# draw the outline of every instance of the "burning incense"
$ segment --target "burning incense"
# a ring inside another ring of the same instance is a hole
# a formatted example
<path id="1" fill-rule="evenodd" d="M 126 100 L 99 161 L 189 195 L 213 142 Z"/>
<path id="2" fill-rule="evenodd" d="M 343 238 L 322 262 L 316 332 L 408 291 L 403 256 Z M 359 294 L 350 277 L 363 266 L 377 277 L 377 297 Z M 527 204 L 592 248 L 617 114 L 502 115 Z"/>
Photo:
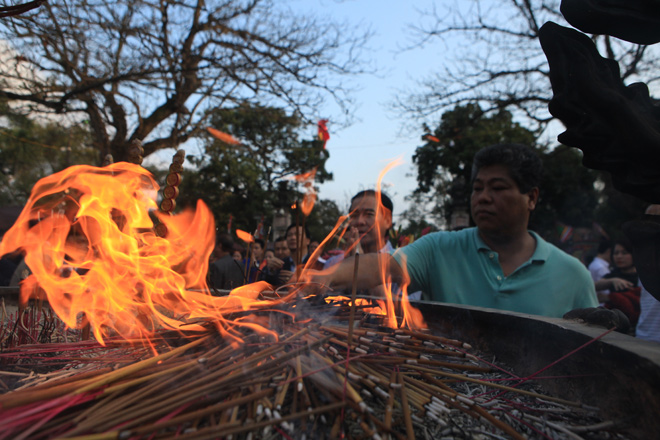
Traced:
<path id="1" fill-rule="evenodd" d="M 109 339 L 105 348 L 88 342 L 81 350 L 131 350 L 137 355 L 136 362 L 115 370 L 104 368 L 78 375 L 69 375 L 63 380 L 53 379 L 0 396 L 0 431 L 11 438 L 22 434 L 42 438 L 68 437 L 79 438 L 210 438 L 248 433 L 256 437 L 266 437 L 271 430 L 278 430 L 291 438 L 306 433 L 311 439 L 318 430 L 354 437 L 360 435 L 401 438 L 442 437 L 445 430 L 455 425 L 458 414 L 462 414 L 473 428 L 467 428 L 466 433 L 501 432 L 517 440 L 528 434 L 526 424 L 544 423 L 541 419 L 525 418 L 520 424 L 504 417 L 501 409 L 519 411 L 520 405 L 512 407 L 503 399 L 492 405 L 479 391 L 468 395 L 452 387 L 463 388 L 468 385 L 514 393 L 530 409 L 538 402 L 565 410 L 573 403 L 466 375 L 469 366 L 445 361 L 446 353 L 427 354 L 424 359 L 389 354 L 387 348 L 404 340 L 407 347 L 424 347 L 426 342 L 437 342 L 437 336 L 421 332 L 411 335 L 382 326 L 384 318 L 366 313 L 352 299 L 350 308 L 343 302 L 318 305 L 298 297 L 287 310 L 305 310 L 309 319 L 302 324 L 299 316 L 266 309 L 235 314 L 231 320 L 264 318 L 280 337 L 276 344 L 254 327 L 240 327 L 241 339 L 228 340 L 218 332 L 214 322 L 207 322 L 202 335 L 164 333 L 151 345 L 162 354 L 152 358 L 146 349 L 134 350 L 128 342 L 120 344 Z M 334 322 L 334 312 L 351 313 L 356 317 L 347 328 Z M 567 423 L 563 421 L 543 427 L 560 432 Z M 102 365 L 103 355 L 115 366 L 114 357 L 97 353 L 95 359 Z M 481 368 L 480 374 L 495 374 L 489 366 L 473 365 Z M 40 346 L 34 345 L 24 351 L 25 356 Z M 470 363 L 479 363 L 477 358 L 463 358 Z M 183 335 L 193 338 L 181 345 Z M 518 377 L 509 377 L 513 383 L 519 382 Z"/>
<path id="2" fill-rule="evenodd" d="M 354 267 L 352 287 L 351 298 L 351 303 L 348 332 L 347 339 L 349 348 L 352 343 L 352 339 L 353 333 L 355 312 L 357 293 L 357 281 L 359 266 L 359 254 L 360 253 L 356 252 L 354 258 Z"/>

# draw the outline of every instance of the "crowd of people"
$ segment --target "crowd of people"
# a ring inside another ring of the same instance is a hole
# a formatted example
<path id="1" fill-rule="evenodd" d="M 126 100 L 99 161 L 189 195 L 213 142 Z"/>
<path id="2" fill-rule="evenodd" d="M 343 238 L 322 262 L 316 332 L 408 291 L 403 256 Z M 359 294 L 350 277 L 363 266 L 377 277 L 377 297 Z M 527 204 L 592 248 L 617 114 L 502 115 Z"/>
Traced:
<path id="1" fill-rule="evenodd" d="M 633 263 L 631 245 L 626 239 L 620 239 L 611 244 L 604 240 L 589 268 L 581 261 L 546 241 L 528 228 L 529 219 L 539 200 L 542 165 L 540 159 L 530 148 L 520 145 L 496 145 L 482 149 L 473 159 L 471 211 L 475 226 L 454 231 L 442 231 L 429 234 L 407 246 L 394 249 L 387 238 L 392 225 L 393 203 L 384 193 L 363 190 L 351 199 L 349 227 L 343 237 L 344 247 L 319 266 L 318 261 L 312 269 L 304 272 L 300 281 L 309 282 L 309 286 L 327 286 L 335 290 L 350 289 L 355 281 L 360 289 L 372 295 L 382 295 L 386 272 L 396 295 L 404 285 L 412 298 L 490 308 L 559 318 L 575 310 L 593 310 L 598 307 L 625 315 L 628 325 L 625 331 L 649 339 L 660 341 L 660 322 L 651 324 L 642 298 L 651 305 L 658 302 L 643 289 Z M 287 242 L 289 254 L 272 255 L 260 272 L 260 278 L 276 286 L 297 280 L 292 256 L 299 248 L 292 227 L 276 243 Z M 305 233 L 303 249 L 307 250 L 302 265 L 311 253 L 307 247 L 311 237 Z M 360 254 L 359 273 L 355 276 L 354 256 Z"/>
<path id="2" fill-rule="evenodd" d="M 350 289 L 353 284 L 366 293 L 377 296 L 384 295 L 384 285 L 396 295 L 407 294 L 410 298 L 497 309 L 551 317 L 562 317 L 576 310 L 608 309 L 624 316 L 632 330 L 627 332 L 660 343 L 660 304 L 644 287 L 639 278 L 633 261 L 631 244 L 623 238 L 612 242 L 604 238 L 588 266 L 528 229 L 529 220 L 539 201 L 542 161 L 531 148 L 522 145 L 500 144 L 484 148 L 475 155 L 472 170 L 471 212 L 475 227 L 430 233 L 408 245 L 394 249 L 388 239 L 393 223 L 394 204 L 384 193 L 371 190 L 361 191 L 351 199 L 348 227 L 344 230 L 339 248 L 318 250 L 319 242 L 311 237 L 308 228 L 292 223 L 283 235 L 268 243 L 256 238 L 242 253 L 228 233 L 217 233 L 215 250 L 212 254 L 208 274 L 208 285 L 214 292 L 230 290 L 249 283 L 265 281 L 275 288 L 298 281 L 312 290 L 321 286 L 335 290 Z M 360 255 L 356 273 L 356 254 Z"/>

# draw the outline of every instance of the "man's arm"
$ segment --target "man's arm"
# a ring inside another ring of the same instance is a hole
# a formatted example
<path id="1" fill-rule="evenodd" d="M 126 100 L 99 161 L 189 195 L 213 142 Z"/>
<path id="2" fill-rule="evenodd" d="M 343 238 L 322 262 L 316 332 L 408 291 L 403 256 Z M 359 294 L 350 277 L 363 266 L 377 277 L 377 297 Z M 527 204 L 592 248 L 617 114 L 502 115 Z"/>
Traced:
<path id="1" fill-rule="evenodd" d="M 391 277 L 392 281 L 402 286 L 404 279 L 403 270 L 397 261 L 389 253 L 371 253 L 369 254 L 359 255 L 358 268 L 358 274 L 356 280 L 357 288 L 362 289 L 369 289 L 382 284 L 383 280 L 381 275 L 383 268 L 386 275 Z M 338 264 L 322 271 L 307 271 L 303 276 L 303 281 L 318 283 L 334 288 L 350 288 L 353 284 L 355 265 L 355 256 L 344 260 Z"/>

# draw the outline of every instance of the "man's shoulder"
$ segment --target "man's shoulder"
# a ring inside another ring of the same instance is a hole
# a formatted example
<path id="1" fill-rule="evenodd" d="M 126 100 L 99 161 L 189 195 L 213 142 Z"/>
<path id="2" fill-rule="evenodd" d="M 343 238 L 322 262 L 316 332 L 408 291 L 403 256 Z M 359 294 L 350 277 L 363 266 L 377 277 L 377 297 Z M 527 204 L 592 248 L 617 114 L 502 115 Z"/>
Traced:
<path id="1" fill-rule="evenodd" d="M 234 266 L 239 267 L 235 261 L 236 261 L 232 256 L 228 255 L 220 258 L 213 262 L 212 265 L 219 269 L 230 267 Z"/>
<path id="2" fill-rule="evenodd" d="M 567 270 L 571 270 L 587 274 L 590 278 L 590 274 L 584 263 L 577 258 L 569 254 L 555 245 L 544 240 L 544 239 L 537 235 L 540 244 L 543 246 L 546 254 L 546 262 L 550 264 Z"/>
<path id="3" fill-rule="evenodd" d="M 452 231 L 439 231 L 430 233 L 413 242 L 413 244 L 419 241 L 425 241 L 423 240 L 434 241 L 444 243 L 465 243 L 472 242 L 477 233 L 477 229 L 474 227 L 470 228 L 466 228 Z"/>
<path id="4" fill-rule="evenodd" d="M 420 258 L 432 258 L 441 256 L 447 251 L 454 253 L 457 252 L 462 252 L 475 247 L 475 228 L 468 228 L 456 231 L 439 231 L 428 234 L 416 240 L 412 243 L 406 246 L 396 249 L 393 254 L 396 258 L 400 258 L 401 253 L 405 254 L 409 256 L 414 255 Z"/>

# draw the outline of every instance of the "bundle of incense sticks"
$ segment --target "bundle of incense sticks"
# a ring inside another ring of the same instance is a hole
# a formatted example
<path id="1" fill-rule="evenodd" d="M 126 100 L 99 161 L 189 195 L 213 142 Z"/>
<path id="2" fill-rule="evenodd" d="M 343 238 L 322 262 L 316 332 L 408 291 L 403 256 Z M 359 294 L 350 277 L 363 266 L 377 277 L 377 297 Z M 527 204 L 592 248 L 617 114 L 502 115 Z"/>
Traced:
<path id="1" fill-rule="evenodd" d="M 72 342 L 81 340 L 81 331 L 69 328 L 61 321 L 49 307 L 43 307 L 39 304 L 22 308 L 12 307 L 8 311 L 3 298 L 0 302 L 0 352 L 28 344 L 59 342 Z"/>
<path id="2" fill-rule="evenodd" d="M 203 323 L 207 331 L 193 334 L 162 332 L 150 341 L 124 341 L 109 339 L 104 347 L 92 341 L 74 343 L 30 345 L 0 353 L 0 379 L 11 379 L 13 390 L 0 395 L 0 439 L 38 439 L 61 438 L 92 439 L 337 438 L 534 438 L 580 438 L 586 433 L 598 438 L 624 438 L 613 432 L 613 423 L 596 419 L 596 409 L 533 391 L 541 377 L 533 385 L 493 364 L 480 359 L 468 344 L 428 331 L 383 328 L 380 316 L 365 313 L 366 308 L 350 309 L 347 298 L 325 304 L 299 299 L 284 310 L 262 309 L 227 317 L 231 325 L 220 328 L 213 322 Z M 33 365 L 33 374 L 10 372 L 11 365 Z M 345 318 L 350 314 L 354 323 L 350 344 Z"/>

